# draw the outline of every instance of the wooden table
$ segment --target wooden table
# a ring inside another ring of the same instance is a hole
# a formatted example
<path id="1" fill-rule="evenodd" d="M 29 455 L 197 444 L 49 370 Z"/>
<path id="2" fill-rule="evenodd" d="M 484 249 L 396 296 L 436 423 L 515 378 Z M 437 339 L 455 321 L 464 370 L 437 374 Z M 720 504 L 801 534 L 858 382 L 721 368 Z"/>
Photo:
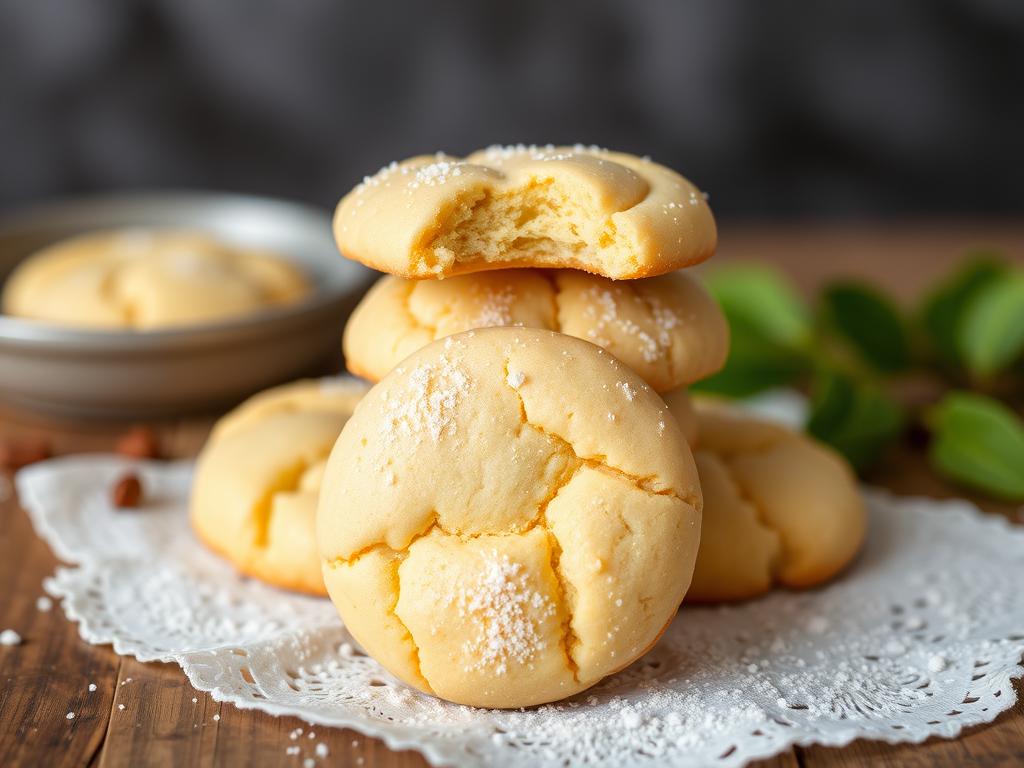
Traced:
<path id="1" fill-rule="evenodd" d="M 22 645 L 0 650 L 0 766 L 100 765 L 105 766 L 174 765 L 301 765 L 319 743 L 326 743 L 331 754 L 317 765 L 413 766 L 426 764 L 416 752 L 393 753 L 377 741 L 350 731 L 310 727 L 296 718 L 277 718 L 220 704 L 192 688 L 176 665 L 143 664 L 83 642 L 57 605 L 47 613 L 37 609 L 36 599 L 44 594 L 41 584 L 58 563 L 36 535 L 14 499 L 0 500 L 0 629 L 13 628 L 25 638 Z M 1024 224 L 936 223 L 889 226 L 724 226 L 720 259 L 765 259 L 779 264 L 807 291 L 834 275 L 857 275 L 875 280 L 902 297 L 914 296 L 923 284 L 953 263 L 963 248 L 983 243 L 1001 246 L 1015 260 L 1024 260 Z M 890 746 L 862 741 L 843 749 L 796 748 L 760 765 L 791 766 L 905 766 L 1024 765 L 1024 704 L 1019 702 L 990 725 L 974 728 L 955 742 L 933 739 L 923 745 Z M 0 437 L 46 436 L 57 453 L 109 450 L 126 425 L 55 423 L 39 416 L 0 409 Z M 918 453 L 902 447 L 868 480 L 900 492 L 940 496 L 969 495 L 931 476 Z M 170 456 L 191 456 L 199 448 L 214 417 L 208 416 L 155 425 Z M 1024 523 L 1022 509 L 975 499 L 984 509 Z M 286 756 L 286 748 L 299 744 L 301 757 Z M 288 737 L 298 727 L 304 732 L 296 742 Z"/>

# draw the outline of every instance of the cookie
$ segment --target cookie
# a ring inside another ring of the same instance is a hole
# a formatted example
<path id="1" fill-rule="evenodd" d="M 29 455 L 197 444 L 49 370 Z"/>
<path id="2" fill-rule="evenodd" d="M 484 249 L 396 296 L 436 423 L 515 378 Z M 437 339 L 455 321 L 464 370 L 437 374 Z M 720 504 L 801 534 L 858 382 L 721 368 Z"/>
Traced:
<path id="1" fill-rule="evenodd" d="M 352 378 L 301 381 L 268 390 L 245 402 L 218 422 L 197 460 L 190 505 L 191 525 L 204 544 L 225 557 L 241 572 L 277 586 L 313 594 L 325 594 L 315 536 L 316 501 L 327 456 L 344 425 L 368 386 Z"/>
<path id="2" fill-rule="evenodd" d="M 220 321 L 298 300 L 310 290 L 305 276 L 286 260 L 273 254 L 232 246 L 200 233 L 169 231 L 126 230 L 88 234 L 62 241 L 31 256 L 16 269 L 4 286 L 3 309 L 8 314 L 73 327 L 113 330 L 149 330 Z"/>
<path id="3" fill-rule="evenodd" d="M 689 584 L 699 538 L 701 496 L 690 450 L 659 397 L 622 363 L 591 343 L 549 331 L 523 328 L 489 328 L 448 337 L 415 352 L 370 391 L 344 429 L 326 465 L 317 518 L 317 535 L 328 591 L 345 624 L 364 649 L 400 679 L 421 690 L 463 704 L 488 707 L 523 707 L 560 699 L 579 692 L 632 662 L 653 645 L 670 621 Z"/>
<path id="4" fill-rule="evenodd" d="M 342 254 L 380 271 L 408 278 L 440 278 L 498 268 L 519 267 L 573 268 L 615 279 L 633 279 L 658 275 L 701 262 L 714 253 L 717 235 L 714 220 L 703 194 L 684 177 L 650 160 L 592 147 L 517 147 L 492 147 L 461 158 L 441 154 L 415 157 L 386 167 L 366 179 L 340 201 L 334 219 L 335 238 Z"/>
<path id="5" fill-rule="evenodd" d="M 413 281 L 386 275 L 372 287 L 352 315 L 345 329 L 344 350 L 349 370 L 376 382 L 408 355 L 435 339 L 474 328 L 512 325 L 555 330 L 593 342 L 619 358 L 661 393 L 710 376 L 724 364 L 729 344 L 729 328 L 718 305 L 696 279 L 681 272 L 639 280 L 618 282 L 572 270 L 520 270 L 498 270 L 460 276 L 441 281 Z"/>
<path id="6" fill-rule="evenodd" d="M 823 445 L 799 433 L 738 412 L 723 405 L 697 401 L 699 448 L 694 452 L 704 497 L 702 537 L 692 584 L 686 602 L 735 601 L 759 596 L 778 586 L 799 589 L 816 586 L 834 577 L 852 561 L 863 543 L 866 524 L 865 512 L 855 477 L 844 459 Z"/>

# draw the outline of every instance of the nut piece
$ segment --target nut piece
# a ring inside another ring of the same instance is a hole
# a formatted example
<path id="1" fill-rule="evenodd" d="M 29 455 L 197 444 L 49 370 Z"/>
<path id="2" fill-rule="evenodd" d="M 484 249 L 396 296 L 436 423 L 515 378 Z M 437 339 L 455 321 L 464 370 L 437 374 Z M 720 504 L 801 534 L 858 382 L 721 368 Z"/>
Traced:
<path id="1" fill-rule="evenodd" d="M 47 459 L 53 454 L 49 442 L 42 438 L 27 438 L 22 440 L 8 439 L 0 441 L 0 470 L 15 471 L 30 464 Z"/>
<path id="2" fill-rule="evenodd" d="M 129 473 L 121 477 L 113 487 L 112 492 L 112 502 L 116 508 L 137 508 L 140 504 L 142 496 L 142 487 L 138 476 L 133 473 Z"/>
<path id="3" fill-rule="evenodd" d="M 133 427 L 119 437 L 115 449 L 118 454 L 131 458 L 142 459 L 161 459 L 161 451 L 158 437 L 152 428 L 142 425 Z"/>

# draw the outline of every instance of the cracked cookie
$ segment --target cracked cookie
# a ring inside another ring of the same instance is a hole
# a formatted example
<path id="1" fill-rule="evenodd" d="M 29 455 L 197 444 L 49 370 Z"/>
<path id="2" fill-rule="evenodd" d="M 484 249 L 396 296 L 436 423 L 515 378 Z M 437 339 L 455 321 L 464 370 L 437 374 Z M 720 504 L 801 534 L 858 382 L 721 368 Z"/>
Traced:
<path id="1" fill-rule="evenodd" d="M 641 280 L 615 281 L 573 270 L 518 269 L 478 273 L 437 281 L 413 281 L 385 275 L 372 287 L 351 316 L 344 333 L 344 348 L 348 369 L 373 381 L 379 380 L 408 355 L 436 339 L 470 329 L 493 326 L 523 326 L 554 330 L 593 342 L 615 355 L 661 393 L 713 375 L 724 364 L 729 344 L 729 328 L 719 306 L 696 279 L 681 272 Z"/>
<path id="2" fill-rule="evenodd" d="M 316 500 L 326 459 L 342 428 L 369 385 L 351 378 L 298 381 L 259 393 L 222 418 L 214 428 L 197 461 L 190 505 L 191 522 L 198 537 L 242 572 L 278 586 L 314 594 L 325 594 L 315 537 Z"/>
<path id="3" fill-rule="evenodd" d="M 774 587 L 809 588 L 831 579 L 850 563 L 860 549 L 865 533 L 866 517 L 856 480 L 847 463 L 830 449 L 800 433 L 758 419 L 721 404 L 698 400 L 696 406 L 699 446 L 694 453 L 704 497 L 701 541 L 692 585 L 685 598 L 687 602 L 737 601 L 762 595 Z"/>
<path id="4" fill-rule="evenodd" d="M 366 179 L 340 201 L 334 217 L 335 237 L 341 253 L 372 268 L 408 278 L 437 278 L 506 267 L 548 267 L 577 269 L 618 280 L 655 276 L 698 263 L 713 255 L 717 238 L 714 220 L 703 193 L 679 174 L 647 159 L 592 147 L 535 147 L 491 147 L 462 158 L 444 155 L 420 156 L 389 165 Z"/>
<path id="5" fill-rule="evenodd" d="M 39 251 L 18 266 L 4 286 L 3 309 L 8 314 L 63 325 L 105 330 L 147 330 L 220 321 L 298 300 L 310 290 L 305 276 L 289 262 L 271 253 L 235 247 L 198 232 L 123 230 L 88 234 L 66 240 Z"/>
<path id="6" fill-rule="evenodd" d="M 670 622 L 690 582 L 699 539 L 701 494 L 690 450 L 662 400 L 630 369 L 600 348 L 574 337 L 538 329 L 505 327 L 465 332 L 433 343 L 408 357 L 365 396 L 332 450 L 324 475 L 317 517 L 317 534 L 326 586 L 346 626 L 367 652 L 406 683 L 446 699 L 473 706 L 522 707 L 557 700 L 578 692 L 631 663 L 650 648 Z"/>

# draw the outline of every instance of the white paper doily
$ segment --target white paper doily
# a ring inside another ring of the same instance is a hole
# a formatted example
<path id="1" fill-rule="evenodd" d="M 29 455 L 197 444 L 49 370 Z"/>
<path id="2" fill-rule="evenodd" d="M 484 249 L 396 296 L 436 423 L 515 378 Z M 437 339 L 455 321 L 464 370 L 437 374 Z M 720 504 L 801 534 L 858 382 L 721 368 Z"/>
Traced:
<path id="1" fill-rule="evenodd" d="M 866 492 L 870 513 L 869 541 L 854 567 L 839 581 L 819 591 L 777 594 L 732 608 L 685 608 L 653 651 L 625 671 L 567 702 L 526 711 L 488 711 L 448 704 L 406 688 L 355 649 L 328 601 L 291 595 L 239 577 L 195 540 L 188 527 L 186 509 L 191 463 L 137 465 L 110 455 L 55 459 L 24 469 L 17 477 L 18 492 L 38 531 L 71 567 L 60 567 L 48 586 L 89 643 L 112 643 L 118 653 L 179 663 L 195 687 L 238 706 L 297 716 L 320 725 L 346 726 L 384 740 L 390 747 L 419 749 L 433 763 L 526 766 L 581 764 L 625 766 L 661 764 L 733 766 L 801 744 L 843 745 L 857 738 L 919 742 L 932 735 L 955 736 L 964 727 L 989 721 L 1015 702 L 1010 678 L 1020 676 L 1024 642 L 1024 533 L 1001 519 L 984 516 L 968 503 L 895 498 L 880 492 Z M 140 510 L 114 510 L 107 500 L 111 483 L 130 466 L 141 473 L 149 502 Z"/>

